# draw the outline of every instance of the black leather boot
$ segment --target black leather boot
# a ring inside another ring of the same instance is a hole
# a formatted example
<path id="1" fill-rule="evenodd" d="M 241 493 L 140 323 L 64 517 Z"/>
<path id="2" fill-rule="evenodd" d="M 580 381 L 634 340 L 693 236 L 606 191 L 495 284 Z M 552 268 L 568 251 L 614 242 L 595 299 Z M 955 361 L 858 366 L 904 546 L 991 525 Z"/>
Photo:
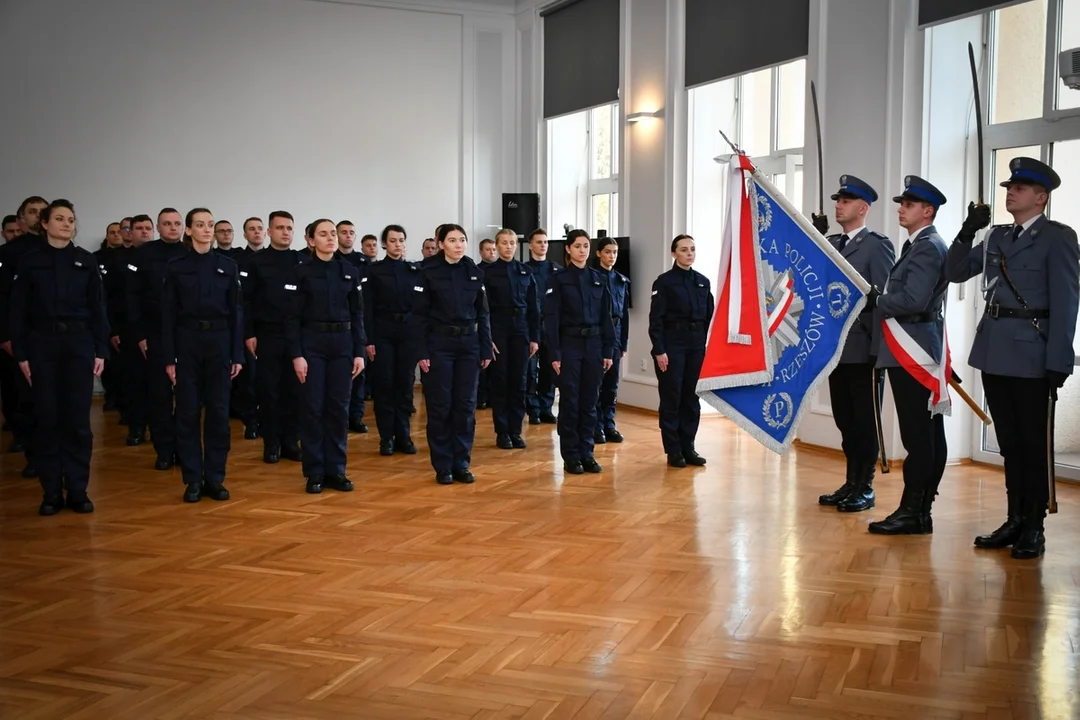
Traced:
<path id="1" fill-rule="evenodd" d="M 883 520 L 869 523 L 868 530 L 871 534 L 894 535 L 904 535 L 923 534 L 927 532 L 923 517 L 923 508 L 926 491 L 922 489 L 916 490 L 905 488 L 899 508 Z"/>
<path id="2" fill-rule="evenodd" d="M 859 512 L 871 509 L 875 506 L 876 499 L 873 487 L 876 463 L 862 466 L 855 476 L 855 482 L 851 490 L 846 497 L 837 503 L 837 510 L 841 512 Z"/>
<path id="3" fill-rule="evenodd" d="M 1022 528 L 1021 520 L 1018 506 L 1020 501 L 1016 493 L 1008 493 L 1008 513 L 1006 522 L 990 534 L 977 536 L 974 541 L 975 547 L 986 549 L 1002 549 L 1015 544 L 1020 537 Z"/>
<path id="4" fill-rule="evenodd" d="M 845 482 L 842 486 L 832 493 L 820 495 L 818 501 L 820 505 L 827 506 L 838 506 L 840 502 L 847 498 L 854 490 L 854 466 L 851 460 L 847 460 L 846 478 Z"/>
<path id="5" fill-rule="evenodd" d="M 1012 547 L 1011 557 L 1015 559 L 1036 559 L 1042 556 L 1045 550 L 1044 520 L 1046 509 L 1042 507 L 1036 508 L 1028 500 L 1021 505 L 1021 522 L 1022 528 L 1018 538 Z"/>

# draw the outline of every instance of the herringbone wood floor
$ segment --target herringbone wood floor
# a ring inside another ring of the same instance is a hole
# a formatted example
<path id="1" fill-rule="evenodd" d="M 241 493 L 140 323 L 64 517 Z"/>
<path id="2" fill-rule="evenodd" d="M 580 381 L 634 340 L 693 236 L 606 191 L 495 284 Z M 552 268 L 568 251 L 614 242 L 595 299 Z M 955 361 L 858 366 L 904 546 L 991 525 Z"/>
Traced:
<path id="1" fill-rule="evenodd" d="M 155 473 L 151 447 L 126 448 L 115 417 L 96 406 L 93 516 L 36 517 L 39 487 L 18 477 L 22 458 L 2 456 L 0 516 L 0 718 L 122 719 L 471 718 L 1067 718 L 1080 717 L 1080 531 L 1077 527 L 1078 487 L 1061 488 L 1061 513 L 1049 520 L 1049 552 L 1041 562 L 1012 562 L 1006 553 L 975 551 L 970 539 L 1000 522 L 1003 513 L 1002 476 L 992 468 L 949 468 L 930 537 L 886 538 L 867 535 L 866 523 L 894 509 L 901 477 L 894 471 L 879 483 L 880 510 L 850 517 L 817 506 L 815 497 L 841 483 L 841 461 L 805 451 L 775 458 L 721 418 L 704 421 L 698 447 L 710 460 L 707 469 L 670 470 L 664 466 L 653 416 L 619 411 L 628 443 L 597 448 L 604 474 L 563 477 L 551 425 L 527 428 L 528 451 L 495 450 L 488 412 L 480 412 L 475 486 L 436 486 L 417 430 L 421 455 L 380 458 L 375 435 L 350 436 L 350 469 L 357 492 L 305 496 L 298 464 L 263 465 L 260 442 L 243 441 L 237 424 L 230 466 L 231 502 L 182 505 L 179 472 Z"/>

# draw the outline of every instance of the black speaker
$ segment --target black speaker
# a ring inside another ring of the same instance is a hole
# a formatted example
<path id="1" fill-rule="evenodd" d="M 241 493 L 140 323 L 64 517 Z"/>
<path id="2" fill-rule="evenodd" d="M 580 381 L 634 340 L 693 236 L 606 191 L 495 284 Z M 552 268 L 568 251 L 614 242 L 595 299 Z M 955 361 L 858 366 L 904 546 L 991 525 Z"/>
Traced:
<path id="1" fill-rule="evenodd" d="M 540 227 L 540 196 L 536 193 L 502 193 L 502 227 L 514 230 L 518 235 L 523 237 Z"/>

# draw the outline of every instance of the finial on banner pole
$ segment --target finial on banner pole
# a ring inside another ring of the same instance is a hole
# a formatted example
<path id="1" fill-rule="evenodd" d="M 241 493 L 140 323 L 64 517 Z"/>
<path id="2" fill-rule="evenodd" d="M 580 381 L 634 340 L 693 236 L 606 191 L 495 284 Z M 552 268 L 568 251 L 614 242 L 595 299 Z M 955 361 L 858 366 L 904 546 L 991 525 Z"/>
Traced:
<path id="1" fill-rule="evenodd" d="M 718 130 L 724 140 L 731 148 L 735 154 L 739 155 L 743 155 L 745 154 L 735 143 L 734 144 L 722 130 Z"/>

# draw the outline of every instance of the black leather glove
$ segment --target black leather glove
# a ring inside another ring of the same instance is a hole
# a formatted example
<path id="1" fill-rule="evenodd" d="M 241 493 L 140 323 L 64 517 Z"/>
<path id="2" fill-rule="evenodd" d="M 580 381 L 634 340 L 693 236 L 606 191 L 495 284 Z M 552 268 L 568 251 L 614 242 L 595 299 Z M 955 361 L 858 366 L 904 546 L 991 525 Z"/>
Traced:
<path id="1" fill-rule="evenodd" d="M 1052 370 L 1048 370 L 1046 375 L 1052 388 L 1060 389 L 1064 384 L 1068 377 L 1067 374 Z"/>
<path id="2" fill-rule="evenodd" d="M 866 309 L 871 310 L 876 309 L 878 299 L 881 294 L 876 287 L 872 287 L 868 294 L 866 296 Z"/>
<path id="3" fill-rule="evenodd" d="M 825 235 L 828 233 L 829 225 L 827 216 L 812 213 L 811 217 L 813 226 L 817 229 L 820 234 Z"/>
<path id="4" fill-rule="evenodd" d="M 967 216 L 958 235 L 958 239 L 967 242 L 973 241 L 977 231 L 989 226 L 991 219 L 991 210 L 990 206 L 984 205 L 977 205 L 973 202 L 969 204 Z"/>

